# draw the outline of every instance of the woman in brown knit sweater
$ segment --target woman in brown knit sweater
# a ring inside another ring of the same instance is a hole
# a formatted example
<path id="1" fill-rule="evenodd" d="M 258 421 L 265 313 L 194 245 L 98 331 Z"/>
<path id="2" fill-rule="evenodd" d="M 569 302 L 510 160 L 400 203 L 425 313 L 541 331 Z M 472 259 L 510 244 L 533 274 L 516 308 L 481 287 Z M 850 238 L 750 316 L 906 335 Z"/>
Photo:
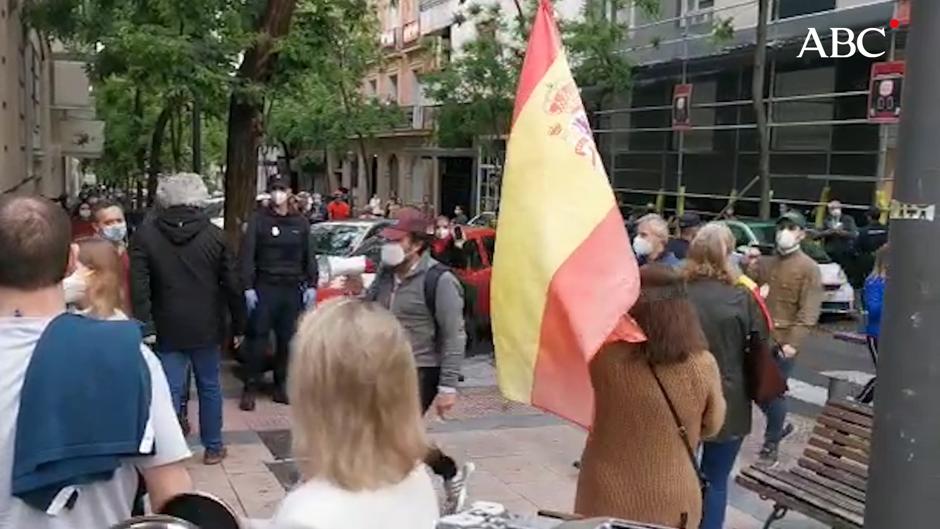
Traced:
<path id="1" fill-rule="evenodd" d="M 641 295 L 631 313 L 648 337 L 644 344 L 620 343 L 605 347 L 593 360 L 590 367 L 596 402 L 595 420 L 583 454 L 575 510 L 583 516 L 606 516 L 685 529 L 698 529 L 702 511 L 702 499 L 699 479 L 665 397 L 654 376 L 654 369 L 676 410 L 693 448 L 704 438 L 712 437 L 722 427 L 726 407 L 716 360 L 709 352 L 697 316 L 686 295 L 682 279 L 668 267 L 653 265 L 641 269 Z"/>

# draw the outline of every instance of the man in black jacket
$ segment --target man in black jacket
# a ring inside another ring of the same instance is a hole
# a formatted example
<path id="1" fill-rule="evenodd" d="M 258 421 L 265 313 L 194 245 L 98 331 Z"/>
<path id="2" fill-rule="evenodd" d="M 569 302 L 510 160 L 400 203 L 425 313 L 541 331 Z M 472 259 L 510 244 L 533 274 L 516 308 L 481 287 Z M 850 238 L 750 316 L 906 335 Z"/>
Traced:
<path id="1" fill-rule="evenodd" d="M 188 381 L 188 368 L 191 362 L 195 376 L 199 400 L 200 437 L 205 449 L 204 464 L 218 464 L 227 454 L 222 442 L 222 398 L 220 382 L 220 348 L 225 332 L 225 308 L 231 314 L 233 334 L 240 343 L 246 323 L 246 307 L 237 275 L 234 257 L 227 245 L 222 231 L 211 223 L 203 208 L 208 196 L 205 185 L 198 174 L 180 174 L 162 179 L 158 187 L 156 197 L 159 210 L 147 218 L 134 235 L 130 249 L 133 309 L 135 317 L 145 324 L 145 341 L 154 344 L 167 376 L 178 414 Z"/>
<path id="2" fill-rule="evenodd" d="M 247 350 L 247 374 L 245 388 L 240 404 L 241 410 L 250 411 L 255 408 L 255 395 L 266 365 L 264 353 L 272 330 L 276 337 L 274 374 L 275 384 L 274 401 L 287 405 L 286 381 L 289 347 L 300 312 L 315 303 L 318 280 L 318 263 L 310 248 L 308 219 L 289 207 L 290 187 L 289 181 L 285 176 L 277 175 L 269 179 L 271 202 L 269 207 L 261 209 L 249 219 L 241 249 L 241 262 L 246 301 L 250 315 L 249 320 Z"/>

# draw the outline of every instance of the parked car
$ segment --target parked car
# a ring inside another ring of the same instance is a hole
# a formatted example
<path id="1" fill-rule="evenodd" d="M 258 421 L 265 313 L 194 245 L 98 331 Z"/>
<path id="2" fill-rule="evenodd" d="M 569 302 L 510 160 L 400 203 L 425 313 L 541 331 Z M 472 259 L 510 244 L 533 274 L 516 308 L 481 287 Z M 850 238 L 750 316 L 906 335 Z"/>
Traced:
<path id="1" fill-rule="evenodd" d="M 802 245 L 804 252 L 818 263 L 825 292 L 822 308 L 823 314 L 838 315 L 847 315 L 855 313 L 855 292 L 841 266 L 833 262 L 818 243 L 807 238 Z M 737 247 L 758 247 L 764 255 L 771 255 L 775 248 L 776 225 L 770 222 L 732 220 L 723 220 L 735 236 Z"/>
<path id="2" fill-rule="evenodd" d="M 216 197 L 211 199 L 206 203 L 205 211 L 211 222 L 221 229 L 224 229 L 224 197 Z"/>
<path id="3" fill-rule="evenodd" d="M 493 212 L 483 212 L 469 220 L 467 225 L 472 226 L 494 228 L 497 220 L 497 213 Z"/>
<path id="4" fill-rule="evenodd" d="M 348 292 L 353 285 L 346 285 L 347 277 L 351 272 L 360 272 L 365 283 L 362 287 L 367 288 L 374 277 L 375 264 L 379 262 L 378 247 L 370 260 L 363 259 L 363 249 L 369 242 L 377 238 L 382 229 L 394 222 L 386 219 L 359 219 L 355 220 L 331 221 L 311 225 L 310 238 L 311 251 L 317 256 L 318 262 L 320 282 L 318 289 L 318 300 L 325 300 Z"/>

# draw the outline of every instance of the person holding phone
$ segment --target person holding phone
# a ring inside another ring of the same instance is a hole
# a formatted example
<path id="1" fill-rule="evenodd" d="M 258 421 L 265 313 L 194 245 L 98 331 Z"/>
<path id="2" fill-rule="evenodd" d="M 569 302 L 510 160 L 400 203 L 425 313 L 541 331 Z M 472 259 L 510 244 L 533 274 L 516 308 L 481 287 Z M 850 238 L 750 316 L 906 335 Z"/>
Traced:
<path id="1" fill-rule="evenodd" d="M 463 246 L 465 242 L 463 230 L 460 226 L 452 226 L 450 221 L 447 217 L 442 215 L 436 219 L 435 224 L 434 240 L 431 249 L 432 257 L 439 262 L 452 269 L 459 269 L 466 268 L 466 258 L 463 250 Z"/>

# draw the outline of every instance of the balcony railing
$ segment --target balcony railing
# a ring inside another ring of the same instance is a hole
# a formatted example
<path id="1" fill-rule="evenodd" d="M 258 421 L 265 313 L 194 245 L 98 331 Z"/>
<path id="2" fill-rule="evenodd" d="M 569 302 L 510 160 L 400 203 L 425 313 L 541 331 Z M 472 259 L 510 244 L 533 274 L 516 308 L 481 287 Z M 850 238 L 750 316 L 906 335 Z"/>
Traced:
<path id="1" fill-rule="evenodd" d="M 434 107 L 417 105 L 419 106 L 406 106 L 399 109 L 401 113 L 400 118 L 397 118 L 393 126 L 395 131 L 429 131 L 434 129 L 436 122 L 438 108 Z"/>

